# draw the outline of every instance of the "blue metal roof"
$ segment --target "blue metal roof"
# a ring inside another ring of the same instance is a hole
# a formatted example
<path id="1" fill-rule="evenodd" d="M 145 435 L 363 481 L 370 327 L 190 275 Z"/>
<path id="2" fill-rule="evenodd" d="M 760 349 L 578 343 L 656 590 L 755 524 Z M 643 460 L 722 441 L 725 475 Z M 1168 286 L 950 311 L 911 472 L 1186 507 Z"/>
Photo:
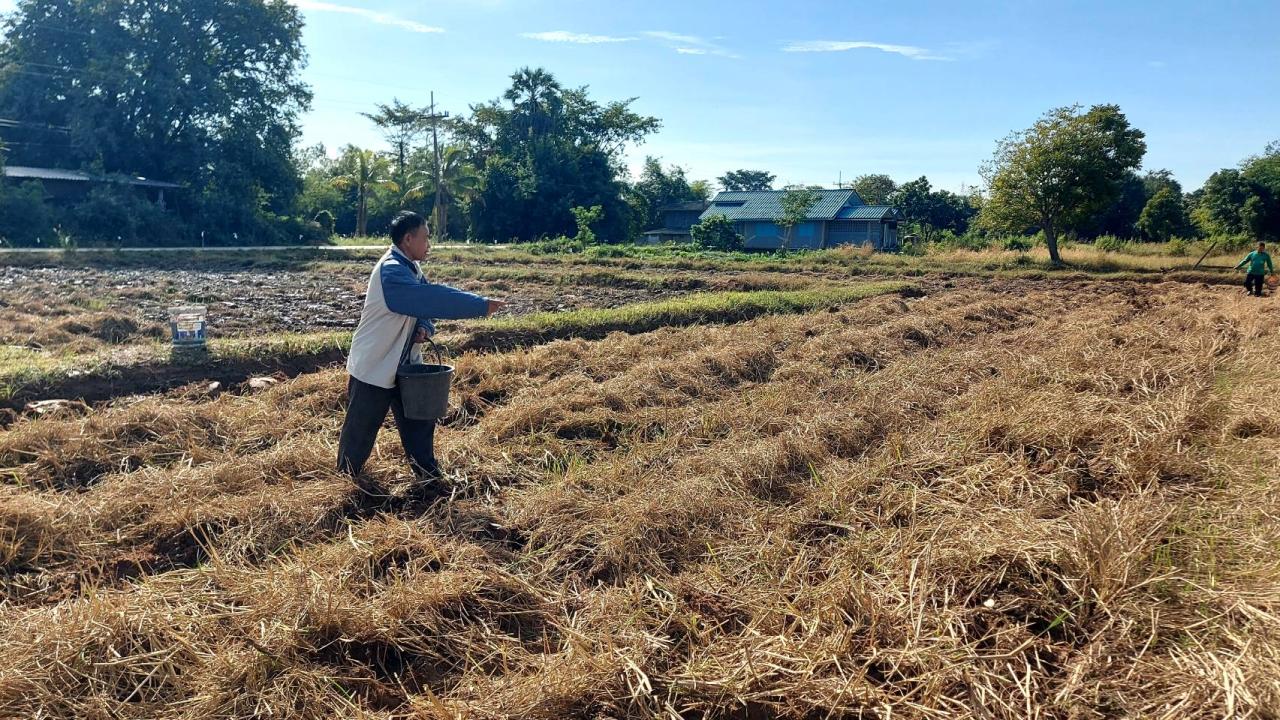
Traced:
<path id="1" fill-rule="evenodd" d="M 701 215 L 700 220 L 716 214 L 725 215 L 730 221 L 772 221 L 781 214 L 781 199 L 786 191 L 721 192 L 716 195 L 711 204 Z M 807 220 L 833 220 L 843 208 L 862 205 L 862 200 L 854 190 L 819 190 L 820 199 L 808 210 Z"/>
<path id="2" fill-rule="evenodd" d="M 131 177 L 118 175 L 108 176 L 96 176 L 81 172 L 62 169 L 19 166 L 4 166 L 0 176 L 15 179 L 30 179 L 46 181 L 92 182 L 103 183 L 116 183 L 143 187 L 179 189 L 183 186 L 174 183 L 152 180 L 142 177 Z"/>
<path id="3" fill-rule="evenodd" d="M 897 210 L 890 206 L 877 206 L 864 205 L 853 207 L 846 207 L 839 210 L 835 219 L 868 220 L 882 220 L 888 218 L 896 218 L 898 214 Z"/>

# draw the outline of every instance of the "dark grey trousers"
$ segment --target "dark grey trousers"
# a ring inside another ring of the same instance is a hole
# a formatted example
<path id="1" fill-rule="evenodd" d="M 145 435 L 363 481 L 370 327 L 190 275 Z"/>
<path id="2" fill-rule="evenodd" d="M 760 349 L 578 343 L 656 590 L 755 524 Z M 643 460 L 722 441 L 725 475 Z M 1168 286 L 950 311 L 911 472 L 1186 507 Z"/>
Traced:
<path id="1" fill-rule="evenodd" d="M 1249 273 L 1246 276 L 1245 288 L 1251 294 L 1257 296 L 1263 296 L 1263 286 L 1265 278 L 1264 274 L 1257 274 Z"/>
<path id="2" fill-rule="evenodd" d="M 398 388 L 387 389 L 362 382 L 351 376 L 348 387 L 348 409 L 340 435 L 337 466 L 339 470 L 353 476 L 358 475 L 369 457 L 388 410 L 392 411 L 402 444 L 415 475 L 422 480 L 440 478 L 440 470 L 434 454 L 434 436 L 436 421 L 413 420 L 405 418 Z"/>

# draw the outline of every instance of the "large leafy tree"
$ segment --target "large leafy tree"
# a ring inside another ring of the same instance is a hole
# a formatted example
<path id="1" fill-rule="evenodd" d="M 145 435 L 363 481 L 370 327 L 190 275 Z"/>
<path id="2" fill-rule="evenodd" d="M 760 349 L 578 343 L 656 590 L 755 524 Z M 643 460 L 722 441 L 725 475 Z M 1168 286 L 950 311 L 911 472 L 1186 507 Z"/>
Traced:
<path id="1" fill-rule="evenodd" d="M 528 240 L 543 236 L 570 235 L 577 231 L 572 208 L 601 205 L 603 216 L 597 227 L 605 238 L 625 238 L 631 229 L 630 209 L 623 198 L 625 168 L 622 161 L 625 148 L 644 139 L 661 125 L 657 119 L 640 115 L 630 109 L 633 100 L 600 103 L 590 99 L 586 88 L 565 89 L 546 70 L 523 68 L 511 76 L 512 83 L 502 99 L 473 107 L 470 116 L 454 125 L 453 134 L 466 151 L 466 159 L 480 171 L 480 189 L 470 205 L 475 236 L 484 238 Z"/>
<path id="2" fill-rule="evenodd" d="M 631 206 L 637 216 L 636 220 L 644 229 L 659 227 L 662 221 L 661 208 L 673 203 L 706 199 L 695 191 L 687 179 L 684 169 L 674 165 L 665 170 L 660 161 L 653 157 L 646 157 L 639 179 L 631 187 Z"/>
<path id="3" fill-rule="evenodd" d="M 1131 170 L 1124 174 L 1118 185 L 1118 190 L 1108 204 L 1094 213 L 1077 219 L 1064 228 L 1084 238 L 1095 238 L 1102 235 L 1112 235 L 1120 237 L 1132 237 L 1138 232 L 1136 226 L 1142 211 L 1151 196 L 1148 192 L 1146 179 Z"/>
<path id="4" fill-rule="evenodd" d="M 977 212 L 969 198 L 944 190 L 934 191 L 928 178 L 923 176 L 915 180 L 905 183 L 898 187 L 889 199 L 889 203 L 901 211 L 907 223 L 927 243 L 939 232 L 946 229 L 961 235 L 968 230 L 971 219 Z"/>
<path id="5" fill-rule="evenodd" d="M 1258 202 L 1257 189 L 1238 169 L 1224 169 L 1210 176 L 1203 187 L 1198 200 L 1197 211 L 1210 232 L 1229 234 L 1253 233 L 1260 229 L 1256 212 L 1247 215 L 1243 212 L 1247 204 L 1256 207 Z"/>
<path id="6" fill-rule="evenodd" d="M 738 169 L 728 172 L 717 179 L 724 191 L 757 191 L 770 190 L 776 178 L 774 174 L 761 170 Z"/>
<path id="7" fill-rule="evenodd" d="M 1181 185 L 1174 177 L 1172 171 L 1165 169 L 1147 171 L 1142 177 L 1145 194 L 1147 198 L 1153 198 L 1161 189 L 1168 189 L 1173 195 L 1183 196 L 1183 189 Z"/>
<path id="8" fill-rule="evenodd" d="M 1018 232 L 1037 227 L 1043 231 L 1052 263 L 1061 264 L 1058 243 L 1061 233 L 1110 206 L 1119 194 L 1126 173 L 1140 166 L 1146 147 L 1143 133 L 1130 125 L 1117 105 L 1097 105 L 1083 112 L 1079 106 L 1057 108 L 1047 113 L 1030 128 L 1012 134 L 999 142 L 993 158 L 981 168 L 988 193 L 980 219 L 989 229 Z"/>
<path id="9" fill-rule="evenodd" d="M 24 126 L 4 131 L 13 163 L 70 168 L 152 177 L 186 183 L 201 206 L 201 221 L 230 228 L 252 224 L 260 211 L 286 212 L 300 189 L 298 168 L 293 164 L 292 144 L 299 133 L 298 115 L 309 106 L 310 94 L 298 75 L 306 60 L 301 37 L 303 22 L 297 7 L 285 0 L 22 0 L 4 23 L 0 51 L 0 116 L 23 118 Z"/>
<path id="10" fill-rule="evenodd" d="M 1155 240 L 1166 241 L 1184 232 L 1189 223 L 1183 196 L 1169 187 L 1161 187 L 1143 208 L 1136 227 L 1145 236 Z"/>
<path id="11" fill-rule="evenodd" d="M 888 204 L 891 197 L 897 188 L 895 181 L 886 174 L 867 174 L 856 177 L 851 186 L 866 204 L 873 205 L 883 205 Z"/>

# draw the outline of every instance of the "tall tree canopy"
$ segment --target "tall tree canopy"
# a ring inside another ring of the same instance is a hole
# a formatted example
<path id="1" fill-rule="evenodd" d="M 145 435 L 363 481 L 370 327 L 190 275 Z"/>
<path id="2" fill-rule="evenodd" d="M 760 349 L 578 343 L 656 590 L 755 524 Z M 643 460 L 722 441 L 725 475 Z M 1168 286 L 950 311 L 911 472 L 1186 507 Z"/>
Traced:
<path id="1" fill-rule="evenodd" d="M 638 143 L 661 126 L 657 118 L 639 115 L 630 109 L 633 99 L 602 104 L 589 98 L 587 88 L 565 89 L 546 70 L 523 68 L 511 76 L 512 84 L 501 99 L 473 107 L 470 117 L 453 125 L 455 138 L 466 150 L 468 159 L 480 172 L 479 190 L 472 205 L 474 233 L 481 238 L 499 240 L 528 240 L 544 236 L 571 235 L 577 231 L 572 208 L 602 206 L 603 218 L 595 227 L 607 239 L 624 239 L 630 232 L 630 209 L 623 199 L 623 152 L 628 145 Z"/>
<path id="2" fill-rule="evenodd" d="M 1143 132 L 1131 126 L 1117 105 L 1097 105 L 1084 112 L 1077 106 L 1058 108 L 1050 111 L 1029 129 L 1014 133 L 999 143 L 991 161 L 982 168 L 988 196 L 980 217 L 984 225 L 991 229 L 1018 232 L 1037 227 L 1043 230 L 1052 263 L 1061 264 L 1058 243 L 1059 234 L 1097 214 L 1115 202 L 1126 174 L 1140 166 L 1146 148 Z"/>
<path id="3" fill-rule="evenodd" d="M 871 205 L 884 205 L 889 203 L 890 198 L 897 188 L 895 181 L 887 175 L 881 174 L 867 174 L 856 177 L 851 186 L 858 194 L 864 203 Z"/>
<path id="4" fill-rule="evenodd" d="M 1159 189 L 1146 204 L 1137 222 L 1136 228 L 1150 239 L 1165 241 L 1183 233 L 1189 224 L 1183 196 L 1167 186 Z"/>
<path id="5" fill-rule="evenodd" d="M 311 94 L 298 75 L 306 60 L 301 37 L 303 22 L 297 7 L 285 0 L 21 0 L 5 22 L 0 47 L 0 116 L 23 121 L 20 127 L 3 132 L 12 163 L 138 175 L 189 184 L 197 201 L 205 200 L 202 216 L 231 228 L 245 226 L 258 211 L 288 212 L 301 185 L 290 147 L 299 133 L 298 115 L 309 106 Z"/>
<path id="6" fill-rule="evenodd" d="M 968 230 L 971 219 L 977 211 L 968 198 L 945 190 L 934 191 L 928 178 L 923 176 L 916 180 L 905 183 L 898 187 L 888 199 L 888 203 L 896 207 L 902 212 L 907 223 L 926 242 L 931 241 L 936 233 L 943 230 L 949 230 L 960 235 Z"/>
<path id="7" fill-rule="evenodd" d="M 757 191 L 770 190 L 776 178 L 774 174 L 761 170 L 738 169 L 728 172 L 717 179 L 724 191 Z"/>
<path id="8" fill-rule="evenodd" d="M 640 177 L 631 187 L 630 202 L 641 230 L 658 227 L 662 224 L 661 208 L 674 203 L 706 199 L 695 191 L 687 179 L 684 169 L 673 164 L 669 169 L 664 169 L 658 158 L 646 157 Z"/>
<path id="9" fill-rule="evenodd" d="M 1197 194 L 1197 207 L 1195 213 L 1199 221 L 1208 231 L 1229 234 L 1246 234 L 1257 238 L 1280 239 L 1280 143 L 1271 143 L 1262 154 L 1245 160 L 1239 169 L 1225 169 L 1213 174 Z"/>

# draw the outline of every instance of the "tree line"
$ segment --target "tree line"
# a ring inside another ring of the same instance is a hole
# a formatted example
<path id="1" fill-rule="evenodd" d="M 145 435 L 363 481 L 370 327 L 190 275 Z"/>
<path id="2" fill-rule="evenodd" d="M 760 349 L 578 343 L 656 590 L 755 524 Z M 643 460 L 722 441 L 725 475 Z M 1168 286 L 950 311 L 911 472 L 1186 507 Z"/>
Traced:
<path id="1" fill-rule="evenodd" d="M 208 235 L 214 242 L 317 243 L 333 235 L 380 234 L 395 211 L 412 208 L 430 216 L 439 236 L 503 242 L 567 236 L 625 242 L 662 223 L 661 208 L 672 203 L 709 200 L 714 184 L 650 156 L 633 179 L 625 164 L 626 152 L 660 129 L 661 120 L 634 111 L 634 99 L 601 102 L 584 87 L 565 87 L 545 68 L 516 70 L 503 95 L 448 118 L 431 106 L 395 98 L 363 113 L 387 141 L 385 147 L 299 147 L 300 119 L 313 99 L 301 76 L 305 63 L 301 14 L 285 0 L 22 0 L 4 21 L 0 50 L 0 163 L 79 170 L 101 178 L 150 178 L 182 184 L 162 209 L 125 182 L 102 182 L 73 197 L 58 197 L 42 182 L 0 182 L 0 238 L 17 245 L 74 241 L 182 245 Z M 935 188 L 926 176 L 900 183 L 885 174 L 862 174 L 851 185 L 867 203 L 893 205 L 903 212 L 909 233 L 921 243 L 981 244 L 996 236 L 1040 234 L 1055 260 L 1060 240 L 1113 236 L 1146 240 L 1222 235 L 1238 238 L 1280 237 L 1280 142 L 1209 178 L 1202 188 L 1187 193 L 1166 169 L 1141 172 L 1146 138 L 1115 105 L 1055 108 L 1030 127 L 998 141 L 992 159 L 982 166 L 983 187 L 960 193 Z M 732 169 L 715 180 L 726 191 L 772 189 L 777 177 L 764 169 Z"/>

